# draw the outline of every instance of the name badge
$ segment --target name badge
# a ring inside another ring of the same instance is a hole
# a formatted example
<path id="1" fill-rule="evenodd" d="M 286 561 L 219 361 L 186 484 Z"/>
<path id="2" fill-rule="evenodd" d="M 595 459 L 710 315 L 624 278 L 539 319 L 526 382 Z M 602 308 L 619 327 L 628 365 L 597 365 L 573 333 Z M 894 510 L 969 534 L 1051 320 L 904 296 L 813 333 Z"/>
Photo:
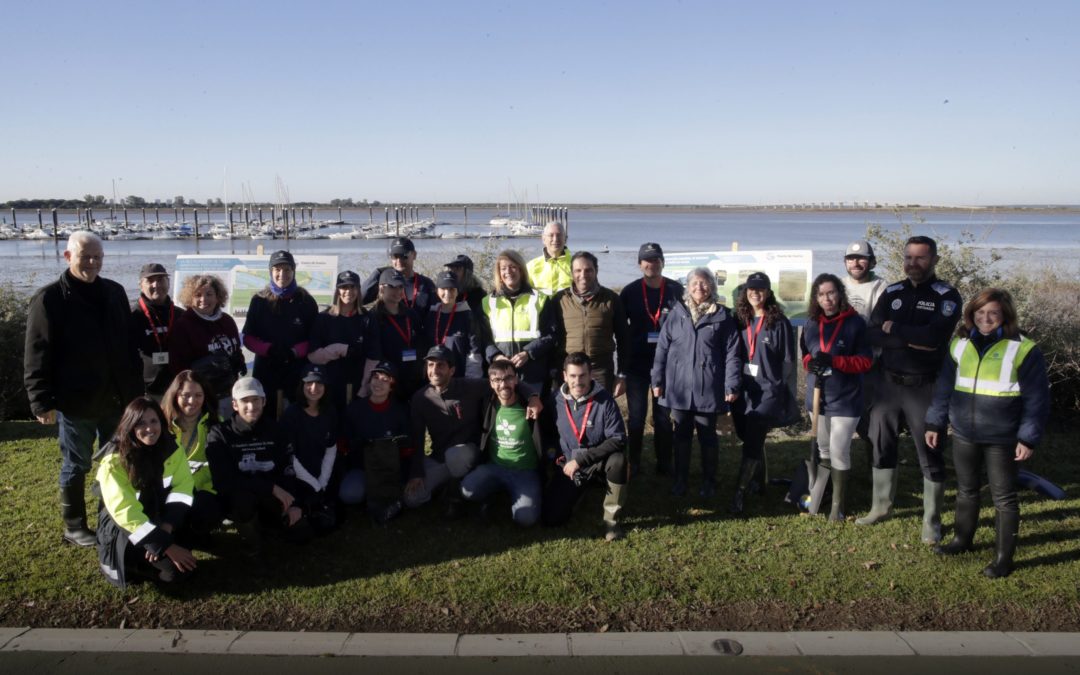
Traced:
<path id="1" fill-rule="evenodd" d="M 759 364 L 749 363 L 745 363 L 743 371 L 748 376 L 756 378 L 758 376 L 759 368 Z"/>
<path id="2" fill-rule="evenodd" d="M 168 365 L 169 361 L 169 356 L 168 352 L 154 352 L 152 355 L 152 361 L 153 365 Z"/>
<path id="3" fill-rule="evenodd" d="M 654 332 L 647 332 L 647 342 L 650 344 L 654 344 L 658 343 L 660 334 L 657 330 Z"/>
<path id="4" fill-rule="evenodd" d="M 409 362 L 416 361 L 417 357 L 417 352 L 413 349 L 407 349 L 402 351 L 402 362 Z"/>

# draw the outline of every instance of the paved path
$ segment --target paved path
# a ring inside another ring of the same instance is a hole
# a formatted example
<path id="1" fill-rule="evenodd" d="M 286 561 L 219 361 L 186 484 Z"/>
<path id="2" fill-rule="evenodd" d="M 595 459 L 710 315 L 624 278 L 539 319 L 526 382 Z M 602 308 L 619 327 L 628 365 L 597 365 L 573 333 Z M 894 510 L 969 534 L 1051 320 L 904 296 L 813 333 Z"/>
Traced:
<path id="1" fill-rule="evenodd" d="M 874 675 L 935 671 L 993 673 L 1080 672 L 1080 633 L 951 632 L 823 632 L 757 633 L 723 632 L 519 634 L 509 635 L 332 633 L 103 629 L 39 629 L 4 627 L 0 629 L 0 672 L 83 672 L 108 669 L 111 673 L 139 672 L 250 673 L 267 670 L 293 672 L 488 672 L 512 667 L 517 675 L 538 672 L 566 674 L 571 672 L 644 673 L 669 672 L 765 672 L 870 673 Z"/>

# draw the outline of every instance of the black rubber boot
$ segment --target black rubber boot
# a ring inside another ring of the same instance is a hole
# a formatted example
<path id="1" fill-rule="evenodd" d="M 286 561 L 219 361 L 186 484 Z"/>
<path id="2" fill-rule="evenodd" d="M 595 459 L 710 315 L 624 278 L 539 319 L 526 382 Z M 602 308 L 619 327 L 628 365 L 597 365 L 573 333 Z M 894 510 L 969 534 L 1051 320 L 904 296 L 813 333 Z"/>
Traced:
<path id="1" fill-rule="evenodd" d="M 691 442 L 676 439 L 674 443 L 674 472 L 675 478 L 670 494 L 678 497 L 685 496 L 688 488 L 688 481 L 691 447 Z"/>
<path id="2" fill-rule="evenodd" d="M 245 557 L 253 559 L 259 557 L 262 552 L 262 539 L 258 517 L 255 517 L 250 520 L 243 522 L 235 522 L 234 525 L 241 541 L 242 553 Z"/>
<path id="3" fill-rule="evenodd" d="M 706 498 L 710 498 L 716 494 L 716 477 L 718 469 L 719 457 L 719 447 L 711 447 L 713 448 L 702 447 L 701 450 L 703 479 L 701 488 L 699 490 L 699 496 Z"/>
<path id="4" fill-rule="evenodd" d="M 753 459 L 749 459 L 744 457 L 741 461 L 740 468 L 737 477 L 735 490 L 730 507 L 730 512 L 736 514 L 744 513 L 745 508 L 745 495 L 751 491 L 750 486 L 754 479 L 760 464 L 759 460 Z"/>
<path id="5" fill-rule="evenodd" d="M 627 443 L 627 455 L 630 467 L 630 474 L 631 478 L 637 476 L 640 470 L 644 431 L 642 430 L 634 430 L 628 432 Z"/>
<path id="6" fill-rule="evenodd" d="M 64 530 L 63 539 L 67 542 L 78 546 L 89 547 L 95 546 L 97 542 L 95 533 L 88 528 L 85 498 L 85 476 L 80 474 L 72 478 L 71 484 L 60 489 L 60 499 Z"/>
<path id="7" fill-rule="evenodd" d="M 934 547 L 934 552 L 941 555 L 956 555 L 972 550 L 973 538 L 977 525 L 979 510 L 979 502 L 975 500 L 957 499 L 956 508 L 953 539 L 948 543 Z"/>
<path id="8" fill-rule="evenodd" d="M 1019 512 L 1006 513 L 998 512 L 996 519 L 996 556 L 994 561 L 983 570 L 983 575 L 991 579 L 1009 576 L 1013 568 L 1013 561 L 1018 534 L 1019 520 Z"/>

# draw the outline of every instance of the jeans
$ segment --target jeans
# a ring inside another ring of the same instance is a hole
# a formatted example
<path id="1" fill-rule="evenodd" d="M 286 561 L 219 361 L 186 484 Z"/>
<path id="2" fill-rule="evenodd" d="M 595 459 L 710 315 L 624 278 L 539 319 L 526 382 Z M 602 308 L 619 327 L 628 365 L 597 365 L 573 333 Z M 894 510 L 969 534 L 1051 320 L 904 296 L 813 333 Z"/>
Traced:
<path id="1" fill-rule="evenodd" d="M 416 508 L 429 501 L 433 492 L 440 486 L 452 478 L 457 479 L 464 478 L 476 464 L 480 452 L 473 442 L 449 447 L 444 454 L 445 464 L 429 457 L 424 458 L 424 467 L 425 473 L 422 490 L 412 495 L 406 494 L 404 501 L 405 505 L 410 508 Z"/>
<path id="2" fill-rule="evenodd" d="M 662 426 L 670 431 L 671 425 L 670 413 L 668 409 L 660 405 L 655 397 L 651 395 L 651 383 L 649 375 L 642 375 L 628 374 L 626 380 L 626 395 L 628 410 L 628 418 L 627 423 L 628 431 L 644 430 L 649 401 L 651 398 L 652 403 L 654 431 Z"/>
<path id="3" fill-rule="evenodd" d="M 75 476 L 87 474 L 91 468 L 94 440 L 98 440 L 99 448 L 110 440 L 119 421 L 119 415 L 102 417 L 97 419 L 85 419 L 69 417 L 58 411 L 56 415 L 59 432 L 59 443 L 62 459 L 59 482 L 61 488 L 68 488 Z"/>
<path id="4" fill-rule="evenodd" d="M 539 473 L 532 469 L 514 469 L 487 462 L 478 466 L 462 480 L 461 488 L 464 498 L 471 501 L 483 501 L 496 492 L 502 490 L 509 492 L 512 500 L 511 510 L 512 518 L 517 525 L 527 527 L 536 523 L 540 516 L 541 485 Z"/>

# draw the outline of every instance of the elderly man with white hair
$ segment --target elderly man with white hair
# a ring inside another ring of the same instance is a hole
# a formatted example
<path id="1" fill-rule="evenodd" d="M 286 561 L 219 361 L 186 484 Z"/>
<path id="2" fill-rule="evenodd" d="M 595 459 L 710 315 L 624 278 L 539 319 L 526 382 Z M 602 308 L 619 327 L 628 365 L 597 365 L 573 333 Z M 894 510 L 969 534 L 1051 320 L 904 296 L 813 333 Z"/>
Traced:
<path id="1" fill-rule="evenodd" d="M 59 442 L 62 458 L 59 482 L 65 541 L 80 546 L 95 546 L 96 538 L 86 524 L 85 477 L 91 467 L 92 449 L 96 438 L 101 446 L 111 438 L 125 404 L 143 392 L 142 365 L 130 331 L 131 312 L 125 290 L 116 282 L 100 277 L 104 254 L 101 239 L 89 230 L 72 233 L 64 253 L 67 267 L 58 280 L 39 289 L 30 300 L 25 340 L 24 381 L 32 412 L 41 424 L 59 423 Z"/>

